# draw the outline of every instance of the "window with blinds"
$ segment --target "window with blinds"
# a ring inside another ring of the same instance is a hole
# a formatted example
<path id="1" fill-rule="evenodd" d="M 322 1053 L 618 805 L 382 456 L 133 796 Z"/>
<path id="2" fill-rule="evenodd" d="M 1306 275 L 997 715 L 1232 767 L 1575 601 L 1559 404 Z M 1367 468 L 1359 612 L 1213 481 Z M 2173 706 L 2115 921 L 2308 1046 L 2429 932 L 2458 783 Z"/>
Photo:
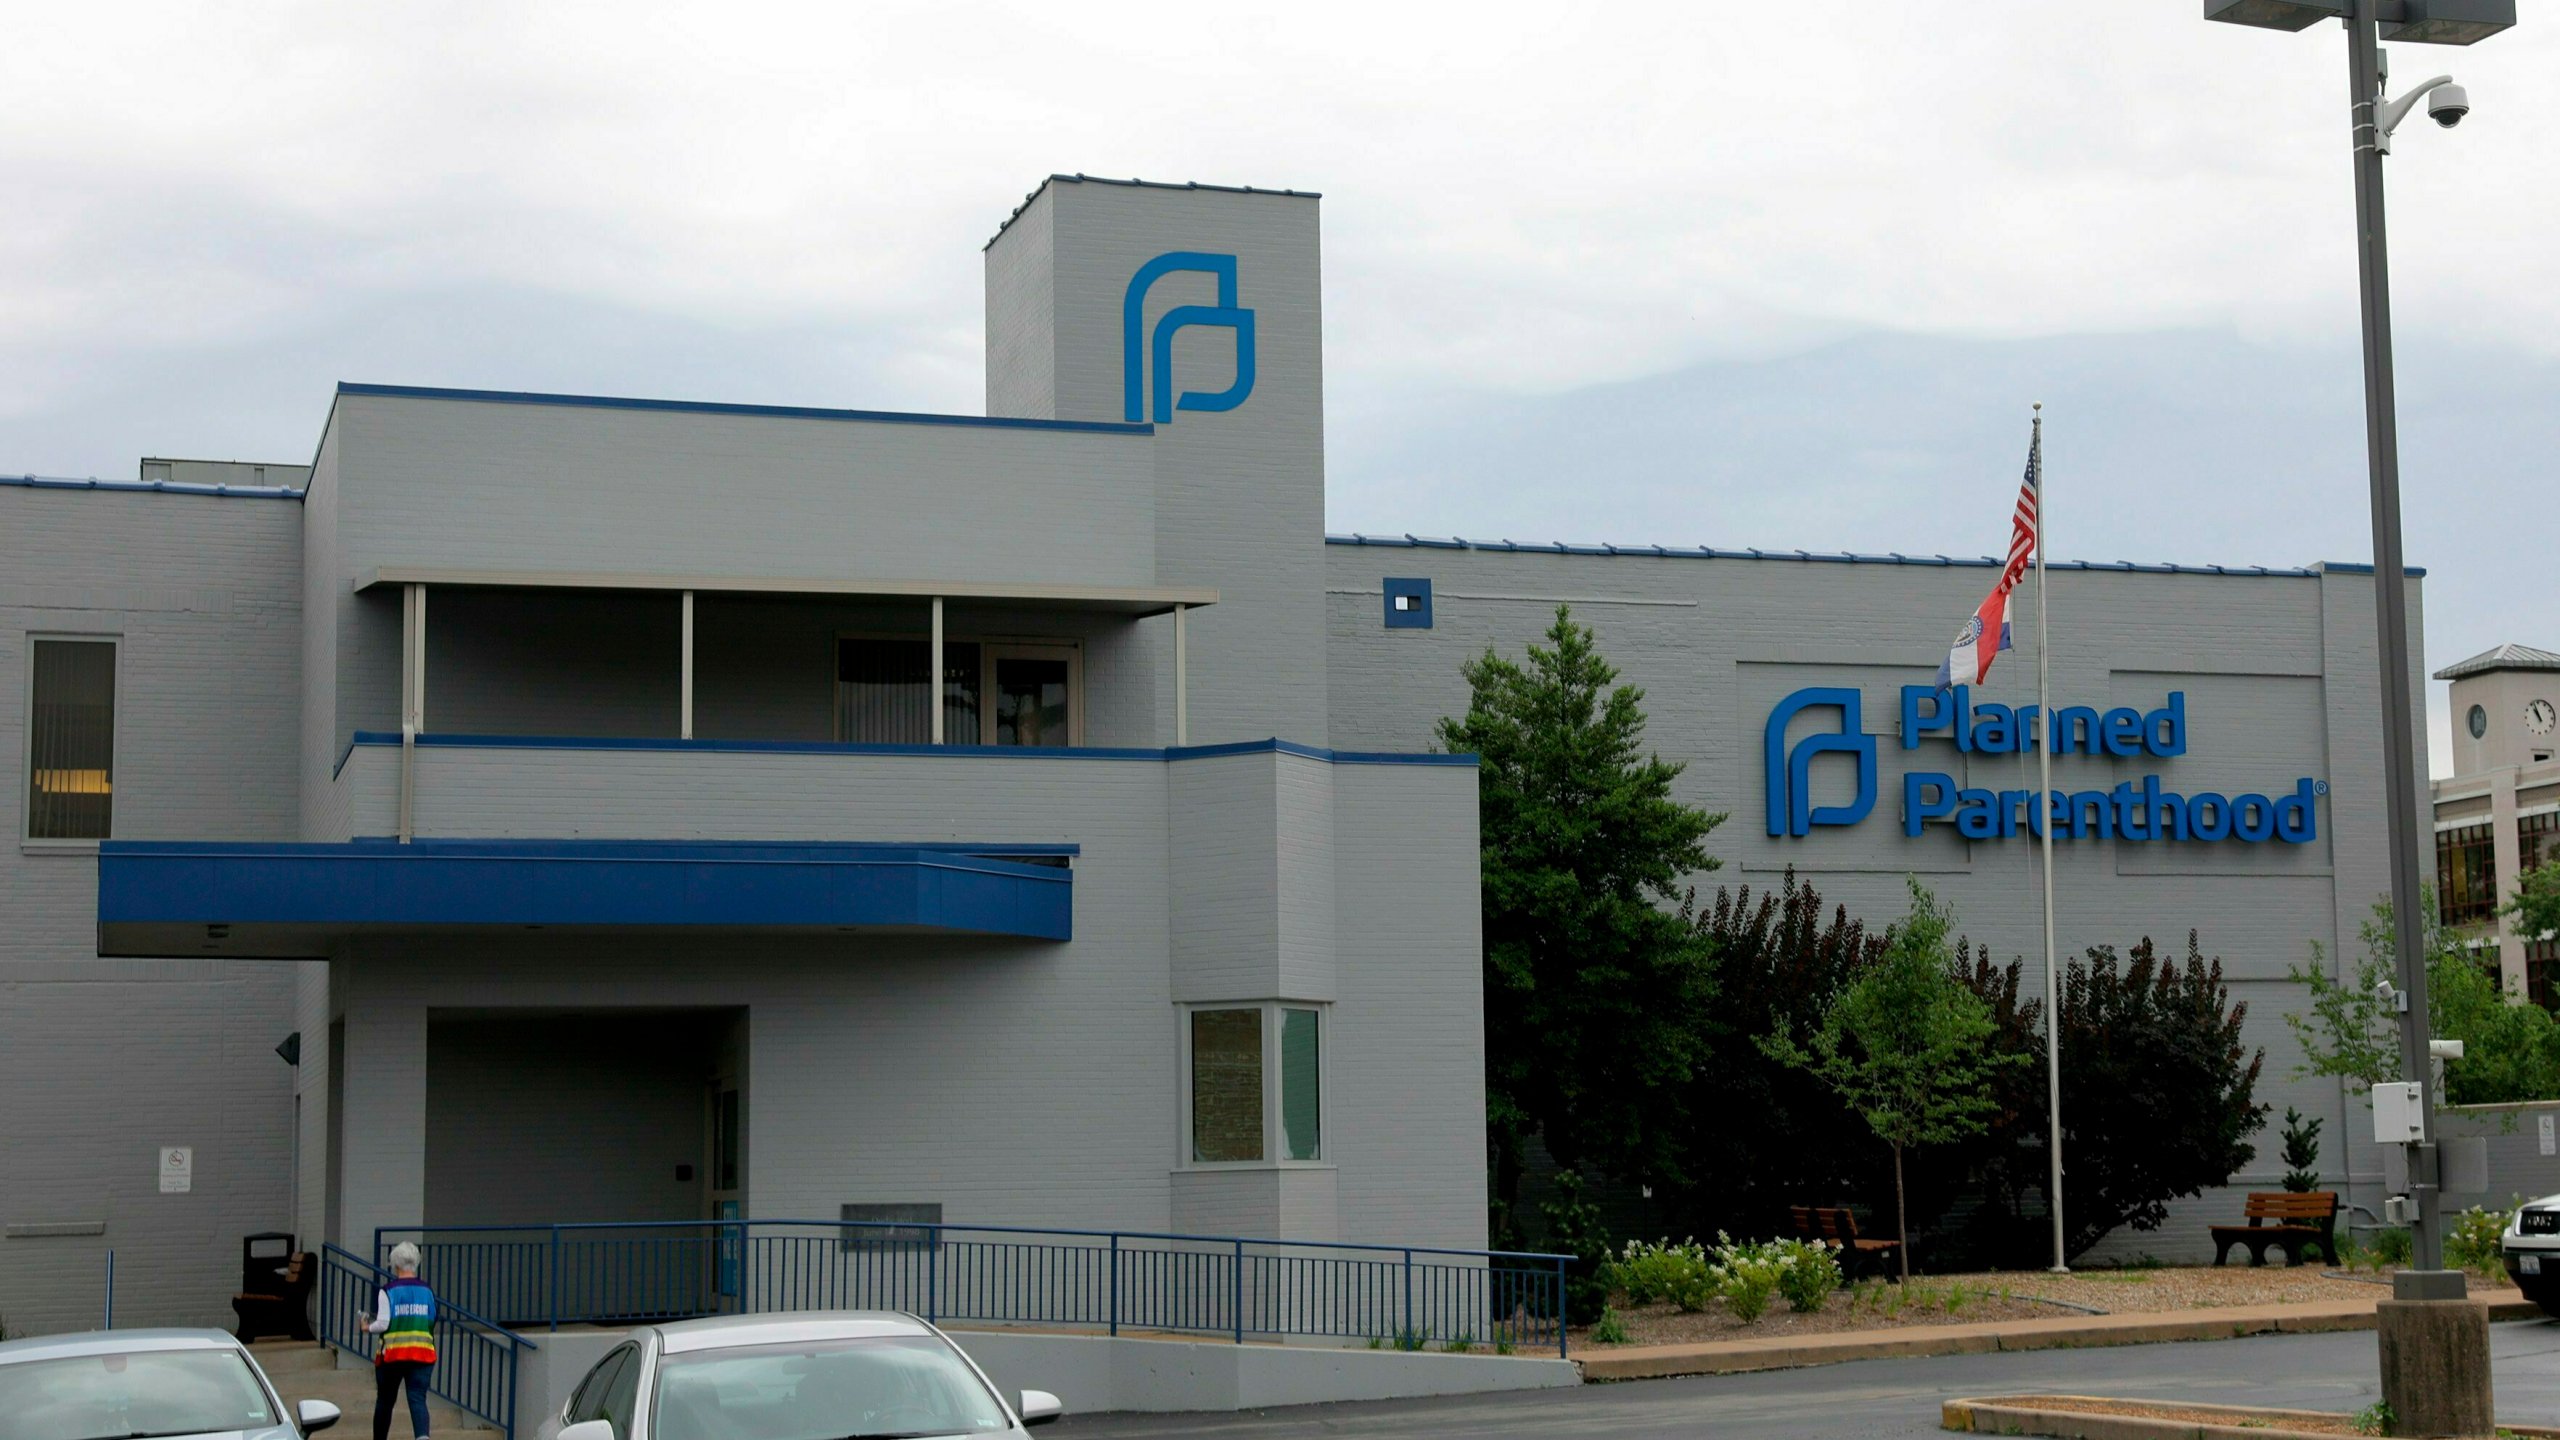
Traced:
<path id="1" fill-rule="evenodd" d="M 849 638 L 839 641 L 836 693 L 836 737 L 845 742 L 920 745 L 932 742 L 931 644 L 928 640 Z M 946 739 L 950 743 L 977 744 L 980 730 L 980 655 L 975 643 L 946 643 L 941 691 Z"/>
<path id="2" fill-rule="evenodd" d="M 116 659 L 116 643 L 111 640 L 37 639 L 31 642 L 27 836 L 32 839 L 92 840 L 109 838 L 111 830 Z"/>

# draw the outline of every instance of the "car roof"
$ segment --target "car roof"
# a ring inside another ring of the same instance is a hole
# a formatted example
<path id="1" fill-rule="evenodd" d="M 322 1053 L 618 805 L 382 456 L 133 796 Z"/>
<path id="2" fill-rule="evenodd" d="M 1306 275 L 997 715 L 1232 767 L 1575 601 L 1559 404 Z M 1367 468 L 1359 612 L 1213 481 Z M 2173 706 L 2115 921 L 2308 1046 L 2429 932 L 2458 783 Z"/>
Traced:
<path id="1" fill-rule="evenodd" d="M 0 1343 L 0 1363 L 47 1358 L 176 1350 L 217 1349 L 239 1350 L 235 1337 L 219 1329 L 171 1327 L 60 1334 Z"/>
<path id="2" fill-rule="evenodd" d="M 676 1322 L 656 1327 L 663 1353 L 682 1353 L 720 1348 L 826 1340 L 929 1335 L 933 1330 L 914 1316 L 898 1312 L 875 1311 L 800 1312 L 787 1315 L 723 1316 Z"/>

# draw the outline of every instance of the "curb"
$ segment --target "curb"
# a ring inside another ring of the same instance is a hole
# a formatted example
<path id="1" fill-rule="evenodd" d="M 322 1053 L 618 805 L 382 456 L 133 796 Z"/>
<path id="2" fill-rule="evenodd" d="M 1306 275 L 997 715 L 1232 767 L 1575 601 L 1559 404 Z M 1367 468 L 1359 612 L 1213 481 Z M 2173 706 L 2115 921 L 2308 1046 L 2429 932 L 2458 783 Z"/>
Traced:
<path id="1" fill-rule="evenodd" d="M 2372 1306 L 2292 1305 L 1913 1327 L 1786 1339 L 1744 1340 L 1692 1345 L 1629 1348 L 1575 1357 L 1587 1381 L 1618 1381 L 1690 1375 L 1744 1373 L 1885 1358 L 1908 1358 L 2228 1339 L 2267 1334 L 2302 1334 L 2373 1330 L 2376 1322 Z M 2492 1322 L 2543 1318 L 2533 1302 L 2514 1299 L 2487 1302 Z"/>
<path id="2" fill-rule="evenodd" d="M 2102 1403 L 2122 1403 L 2121 1399 L 2054 1395 L 1950 1400 L 1942 1404 L 1941 1429 L 1960 1432 L 2056 1437 L 2060 1440 L 2334 1440 L 2335 1429 L 2286 1428 L 2286 1421 L 2303 1421 L 2332 1426 L 2344 1418 L 2340 1413 L 2172 1402 L 2180 1409 L 2230 1417 L 2227 1424 L 2070 1409 L 2067 1402 L 2100 1398 Z M 2560 1437 L 2560 1430 L 2529 1426 L 2501 1426 L 2499 1434 L 2521 1437 Z"/>

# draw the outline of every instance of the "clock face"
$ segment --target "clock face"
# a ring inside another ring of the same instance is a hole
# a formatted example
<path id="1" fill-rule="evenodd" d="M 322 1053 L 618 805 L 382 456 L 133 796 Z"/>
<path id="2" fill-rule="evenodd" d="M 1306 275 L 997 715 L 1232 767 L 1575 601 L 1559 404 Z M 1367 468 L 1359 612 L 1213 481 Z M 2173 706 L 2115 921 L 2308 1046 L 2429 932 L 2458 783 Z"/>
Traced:
<path id="1" fill-rule="evenodd" d="M 2556 710 L 2554 705 L 2549 699 L 2536 699 L 2526 707 L 2525 720 L 2528 730 L 2537 735 L 2548 735 L 2553 731 L 2556 722 L 2560 722 L 2560 710 Z"/>
<path id="2" fill-rule="evenodd" d="M 2466 719 L 2466 723 L 2469 734 L 2476 740 L 2484 738 L 2488 724 L 2488 717 L 2485 707 L 2476 704 L 2469 709 Z"/>

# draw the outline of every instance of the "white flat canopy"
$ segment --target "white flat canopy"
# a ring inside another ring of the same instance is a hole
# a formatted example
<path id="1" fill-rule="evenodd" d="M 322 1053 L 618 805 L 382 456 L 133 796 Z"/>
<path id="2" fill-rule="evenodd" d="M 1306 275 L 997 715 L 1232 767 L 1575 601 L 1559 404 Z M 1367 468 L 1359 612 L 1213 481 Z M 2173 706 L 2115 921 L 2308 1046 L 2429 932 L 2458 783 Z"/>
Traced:
<path id="1" fill-rule="evenodd" d="M 356 589 L 415 584 L 428 586 L 533 589 L 579 589 L 716 594 L 816 595 L 1004 602 L 1149 615 L 1216 604 L 1219 592 L 1209 587 L 1169 586 L 1133 587 L 974 581 L 826 579 L 549 571 L 516 571 L 413 566 L 382 566 L 359 578 Z"/>

